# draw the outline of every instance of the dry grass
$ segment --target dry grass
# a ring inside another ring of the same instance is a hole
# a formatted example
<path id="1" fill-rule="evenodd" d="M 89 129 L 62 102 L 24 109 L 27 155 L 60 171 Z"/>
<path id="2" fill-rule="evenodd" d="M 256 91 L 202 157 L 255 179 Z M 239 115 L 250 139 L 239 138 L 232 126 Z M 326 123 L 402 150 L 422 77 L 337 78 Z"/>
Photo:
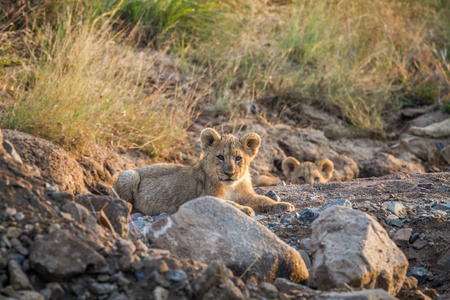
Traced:
<path id="1" fill-rule="evenodd" d="M 181 135 L 192 117 L 193 106 L 208 104 L 231 116 L 248 112 L 248 103 L 268 98 L 280 104 L 294 107 L 300 103 L 314 103 L 346 120 L 356 134 L 383 135 L 394 114 L 402 107 L 432 104 L 449 107 L 450 89 L 448 48 L 450 44 L 449 22 L 450 4 L 444 0 L 422 1 L 345 0 L 339 1 L 316 1 L 298 0 L 264 3 L 260 1 L 191 1 L 165 0 L 160 3 L 135 0 L 127 2 L 115 0 L 90 1 L 20 0 L 13 9 L 5 10 L 0 16 L 2 31 L 24 26 L 34 34 L 28 50 L 31 55 L 26 69 L 14 83 L 14 104 L 1 116 L 1 126 L 27 131 L 73 147 L 92 142 L 117 146 L 145 148 L 149 153 L 167 147 L 175 136 Z M 153 48 L 136 48 L 129 37 L 137 37 L 140 42 L 146 39 Z M 163 62 L 159 57 L 170 54 L 171 63 Z M 11 18 L 20 20 L 10 26 Z M 177 80 L 160 79 L 172 76 Z"/>

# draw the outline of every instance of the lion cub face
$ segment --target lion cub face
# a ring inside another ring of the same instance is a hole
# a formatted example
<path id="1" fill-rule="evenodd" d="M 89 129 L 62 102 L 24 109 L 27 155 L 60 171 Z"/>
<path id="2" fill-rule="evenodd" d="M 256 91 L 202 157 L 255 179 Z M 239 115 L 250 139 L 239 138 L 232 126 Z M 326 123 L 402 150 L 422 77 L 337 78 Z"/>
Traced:
<path id="1" fill-rule="evenodd" d="M 317 165 L 311 162 L 305 162 L 301 163 L 296 159 L 292 157 L 288 157 L 283 161 L 282 166 L 283 172 L 286 177 L 288 181 L 294 184 L 312 183 L 319 182 L 323 183 L 328 182 L 331 178 L 334 170 L 334 166 L 333 162 L 328 159 L 324 159 L 318 162 Z"/>
<path id="2" fill-rule="evenodd" d="M 261 142 L 259 135 L 253 133 L 247 134 L 240 138 L 240 139 L 232 135 L 228 135 L 220 136 L 214 129 L 206 128 L 201 133 L 202 148 L 204 155 L 204 160 L 206 164 L 206 171 L 211 177 L 215 177 L 224 185 L 232 185 L 242 179 L 246 173 L 249 165 L 257 153 Z"/>

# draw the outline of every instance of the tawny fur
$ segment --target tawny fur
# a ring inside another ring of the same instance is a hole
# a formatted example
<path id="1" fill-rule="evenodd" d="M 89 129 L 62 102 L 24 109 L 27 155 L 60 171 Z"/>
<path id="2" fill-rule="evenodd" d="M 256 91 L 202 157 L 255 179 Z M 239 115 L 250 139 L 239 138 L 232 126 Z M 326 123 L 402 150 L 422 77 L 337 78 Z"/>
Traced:
<path id="1" fill-rule="evenodd" d="M 328 182 L 332 177 L 334 169 L 334 165 L 332 161 L 328 159 L 324 159 L 315 164 L 311 162 L 305 162 L 301 163 L 293 157 L 288 157 L 282 161 L 282 169 L 287 181 L 293 184 L 314 183 L 318 182 L 323 183 Z"/>
<path id="2" fill-rule="evenodd" d="M 258 187 L 269 186 L 273 186 L 277 185 L 281 181 L 279 178 L 269 175 L 258 175 L 252 177 L 253 186 Z"/>
<path id="3" fill-rule="evenodd" d="M 158 215 L 165 212 L 174 212 L 183 204 L 190 200 L 203 196 L 214 196 L 225 200 L 249 215 L 253 215 L 254 211 L 267 212 L 291 211 L 295 208 L 290 203 L 282 202 L 277 202 L 267 197 L 254 193 L 248 167 L 250 163 L 257 154 L 261 141 L 259 136 L 254 133 L 248 134 L 239 139 L 232 135 L 220 136 L 214 129 L 206 128 L 201 133 L 203 156 L 195 166 L 185 166 L 173 164 L 157 164 L 123 172 L 114 185 L 115 190 L 121 198 L 132 203 L 135 209 L 146 215 Z"/>

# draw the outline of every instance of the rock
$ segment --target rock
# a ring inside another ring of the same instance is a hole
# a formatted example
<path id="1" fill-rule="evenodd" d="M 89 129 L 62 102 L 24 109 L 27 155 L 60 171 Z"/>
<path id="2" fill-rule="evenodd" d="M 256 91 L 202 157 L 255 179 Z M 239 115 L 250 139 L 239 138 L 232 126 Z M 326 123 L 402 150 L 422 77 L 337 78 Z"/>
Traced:
<path id="1" fill-rule="evenodd" d="M 299 253 L 282 241 L 268 229 L 253 220 L 234 207 L 219 199 L 212 197 L 202 197 L 188 202 L 180 207 L 179 211 L 173 215 L 159 220 L 153 224 L 153 229 L 147 236 L 150 242 L 157 248 L 167 249 L 177 257 L 189 259 L 193 257 L 200 262 L 209 263 L 215 260 L 223 260 L 227 267 L 241 277 L 245 272 L 249 274 L 255 273 L 264 281 L 272 282 L 277 277 L 286 277 L 295 282 L 299 282 L 308 278 L 308 271 Z"/>
<path id="2" fill-rule="evenodd" d="M 280 202 L 281 202 L 281 200 L 279 196 L 272 190 L 270 190 L 264 195 L 270 198 L 275 201 Z"/>
<path id="3" fill-rule="evenodd" d="M 12 144 L 7 140 L 3 140 L 3 147 L 6 151 L 8 153 L 12 156 L 14 160 L 16 160 L 19 164 L 23 164 L 23 162 L 20 156 L 17 152 Z"/>
<path id="4" fill-rule="evenodd" d="M 169 299 L 169 291 L 166 289 L 160 286 L 158 286 L 154 289 L 153 294 L 153 296 L 155 300 L 165 300 Z"/>
<path id="5" fill-rule="evenodd" d="M 38 138 L 28 134 L 17 131 L 2 129 L 4 138 L 10 141 L 22 159 L 24 163 L 35 166 L 46 180 L 56 183 L 62 190 L 75 194 L 87 192 L 84 182 L 83 170 L 76 160 L 71 157 L 65 150 L 46 140 Z"/>
<path id="6" fill-rule="evenodd" d="M 437 261 L 438 266 L 445 268 L 448 270 L 450 269 L 450 250 L 449 250 Z"/>
<path id="7" fill-rule="evenodd" d="M 86 220 L 89 215 L 89 210 L 83 206 L 77 203 L 73 202 L 67 202 L 62 208 L 63 210 L 71 215 L 74 220 L 81 224 L 83 224 Z"/>
<path id="8" fill-rule="evenodd" d="M 303 249 L 307 250 L 311 250 L 311 238 L 307 237 L 300 241 L 300 245 Z"/>
<path id="9" fill-rule="evenodd" d="M 27 276 L 20 265 L 16 260 L 10 260 L 8 264 L 8 269 L 9 273 L 10 283 L 15 290 L 25 290 L 30 289 L 32 288 L 29 280 Z"/>
<path id="10" fill-rule="evenodd" d="M 299 250 L 298 250 L 308 270 L 311 269 L 311 261 L 308 254 L 307 254 L 305 250 L 301 249 Z"/>
<path id="11" fill-rule="evenodd" d="M 82 273 L 86 272 L 88 266 L 93 267 L 98 267 L 105 264 L 104 258 L 89 246 L 71 234 L 60 229 L 55 228 L 53 231 L 45 235 L 36 235 L 34 243 L 30 250 L 30 262 L 31 268 L 48 279 L 66 279 Z"/>
<path id="12" fill-rule="evenodd" d="M 304 225 L 310 225 L 313 221 L 319 217 L 320 213 L 333 206 L 340 205 L 338 206 L 343 206 L 351 209 L 353 207 L 352 206 L 351 202 L 345 199 L 338 199 L 329 202 L 317 208 L 307 208 L 302 211 L 297 218 L 298 218 L 298 220 L 302 221 Z"/>
<path id="13" fill-rule="evenodd" d="M 448 202 L 444 204 L 436 204 L 434 207 L 434 209 L 438 210 L 447 211 L 445 212 L 450 212 L 450 202 Z"/>
<path id="14" fill-rule="evenodd" d="M 45 300 L 45 299 L 40 293 L 33 291 L 20 291 L 16 293 L 15 298 L 19 300 Z"/>
<path id="15" fill-rule="evenodd" d="M 116 291 L 117 290 L 117 286 L 115 284 L 105 283 L 101 283 L 93 282 L 89 287 L 89 291 L 96 295 L 98 295 L 111 294 L 111 293 Z"/>
<path id="16" fill-rule="evenodd" d="M 390 205 L 387 209 L 389 211 L 393 213 L 397 216 L 402 219 L 406 218 L 407 214 L 405 207 L 400 203 L 398 202 L 394 202 L 394 203 Z"/>
<path id="17" fill-rule="evenodd" d="M 417 279 L 418 280 L 418 284 L 421 285 L 425 283 L 428 279 L 428 276 L 432 275 L 426 268 L 420 267 L 412 267 L 407 273 L 408 276 L 411 276 Z"/>
<path id="18" fill-rule="evenodd" d="M 74 201 L 74 196 L 72 193 L 64 192 L 54 192 L 49 195 L 53 198 L 53 199 L 59 202 L 70 202 Z"/>
<path id="19" fill-rule="evenodd" d="M 131 210 L 131 204 L 127 202 L 117 198 L 105 196 L 100 196 L 88 194 L 83 194 L 75 196 L 75 202 L 76 202 L 84 206 L 89 210 L 95 209 L 97 211 L 103 210 L 109 220 L 115 231 L 118 234 L 122 237 L 127 237 L 129 232 L 128 224 L 128 220 Z"/>
<path id="20" fill-rule="evenodd" d="M 420 236 L 421 235 L 417 232 L 416 232 L 412 234 L 409 240 L 409 243 L 412 244 L 418 240 Z"/>
<path id="21" fill-rule="evenodd" d="M 10 227 L 7 229 L 6 236 L 6 237 L 11 239 L 12 238 L 19 238 L 21 236 L 22 232 L 23 231 L 19 228 L 15 227 Z"/>
<path id="22" fill-rule="evenodd" d="M 192 284 L 193 288 L 194 295 L 200 299 L 202 299 L 205 294 L 210 290 L 221 285 L 227 285 L 229 278 L 229 274 L 225 265 L 223 261 L 213 261 L 203 272 Z"/>
<path id="23" fill-rule="evenodd" d="M 47 300 L 62 300 L 65 294 L 64 290 L 60 284 L 56 282 L 52 282 L 47 284 L 45 289 L 41 290 L 40 292 L 44 297 Z"/>
<path id="24" fill-rule="evenodd" d="M 396 244 L 400 247 L 405 247 L 405 248 L 410 246 L 409 242 L 412 231 L 411 227 L 406 229 L 401 229 L 396 232 L 393 239 Z"/>
<path id="25" fill-rule="evenodd" d="M 307 208 L 300 212 L 298 219 L 299 220 L 305 225 L 310 225 L 314 220 L 318 218 L 320 214 L 318 210 L 319 209 L 311 208 Z"/>
<path id="26" fill-rule="evenodd" d="M 424 240 L 418 239 L 420 240 L 416 240 L 412 245 L 413 248 L 417 250 L 421 250 L 422 249 L 426 246 L 427 246 L 428 243 Z"/>
<path id="27" fill-rule="evenodd" d="M 322 294 L 314 299 L 320 300 L 331 299 L 337 300 L 335 299 L 344 300 L 393 300 L 397 299 L 390 294 L 386 291 L 382 289 L 374 289 L 372 290 L 366 290 L 351 292 L 341 293 L 335 292 Z"/>
<path id="28" fill-rule="evenodd" d="M 313 256 L 313 265 L 311 269 L 310 286 L 319 287 L 326 290 L 347 285 L 371 289 L 382 288 L 394 295 L 399 291 L 405 278 L 408 262 L 405 256 L 402 252 L 389 237 L 381 225 L 367 214 L 340 206 L 335 206 L 324 211 L 321 215 L 312 225 L 312 231 L 311 240 Z"/>
<path id="29" fill-rule="evenodd" d="M 278 291 L 278 290 L 275 285 L 272 284 L 267 282 L 261 282 L 258 287 L 260 291 L 261 292 L 262 292 L 264 296 L 270 299 L 273 299 L 277 297 Z"/>
<path id="30" fill-rule="evenodd" d="M 300 291 L 303 293 L 316 294 L 319 292 L 306 286 L 295 283 L 292 282 L 285 278 L 276 278 L 274 284 L 280 292 L 287 293 L 287 294 L 291 293 L 295 291 Z"/>

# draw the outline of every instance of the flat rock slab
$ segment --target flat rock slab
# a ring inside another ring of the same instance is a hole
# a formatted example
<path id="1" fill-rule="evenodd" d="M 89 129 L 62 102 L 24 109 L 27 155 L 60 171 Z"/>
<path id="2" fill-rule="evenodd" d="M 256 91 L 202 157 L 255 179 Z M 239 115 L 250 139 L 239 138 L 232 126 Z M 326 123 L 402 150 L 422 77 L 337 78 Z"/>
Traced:
<path id="1" fill-rule="evenodd" d="M 393 300 L 398 299 L 391 295 L 386 291 L 382 289 L 376 289 L 374 290 L 367 290 L 351 292 L 341 293 L 334 292 L 321 295 L 315 298 L 318 300 L 332 300 L 330 299 L 337 300 Z"/>
<path id="2" fill-rule="evenodd" d="M 56 279 L 60 280 L 69 278 L 83 273 L 87 271 L 88 267 L 99 267 L 105 264 L 104 258 L 92 248 L 80 240 L 69 233 L 59 229 L 55 229 L 47 235 L 37 235 L 31 248 L 30 255 L 30 265 L 33 270 L 51 280 Z"/>
<path id="3" fill-rule="evenodd" d="M 180 207 L 177 213 L 159 220 L 153 224 L 153 229 L 147 236 L 155 248 L 168 249 L 175 257 L 187 259 L 194 258 L 200 262 L 209 263 L 215 260 L 223 260 L 228 268 L 232 270 L 236 276 L 241 276 L 245 271 L 247 275 L 257 275 L 263 281 L 273 282 L 278 277 L 287 278 L 294 282 L 301 282 L 308 278 L 308 272 L 304 262 L 297 251 L 282 241 L 272 232 L 237 209 L 221 200 L 213 197 L 202 197 L 188 202 Z"/>
<path id="4" fill-rule="evenodd" d="M 106 215 L 115 231 L 117 233 L 122 237 L 127 237 L 129 232 L 128 223 L 128 219 L 130 215 L 132 205 L 125 201 L 114 197 L 93 195 L 91 194 L 83 194 L 75 196 L 75 202 L 80 204 L 87 208 L 90 212 L 94 209 L 98 212 L 102 210 Z"/>
<path id="5" fill-rule="evenodd" d="M 383 288 L 393 295 L 397 294 L 401 287 L 405 278 L 408 265 L 408 261 L 403 253 L 390 238 L 381 225 L 365 213 L 339 206 L 335 206 L 324 211 L 312 225 L 312 233 L 311 240 L 314 262 L 311 271 L 310 285 L 325 290 L 348 285 L 353 287 L 370 289 Z"/>

